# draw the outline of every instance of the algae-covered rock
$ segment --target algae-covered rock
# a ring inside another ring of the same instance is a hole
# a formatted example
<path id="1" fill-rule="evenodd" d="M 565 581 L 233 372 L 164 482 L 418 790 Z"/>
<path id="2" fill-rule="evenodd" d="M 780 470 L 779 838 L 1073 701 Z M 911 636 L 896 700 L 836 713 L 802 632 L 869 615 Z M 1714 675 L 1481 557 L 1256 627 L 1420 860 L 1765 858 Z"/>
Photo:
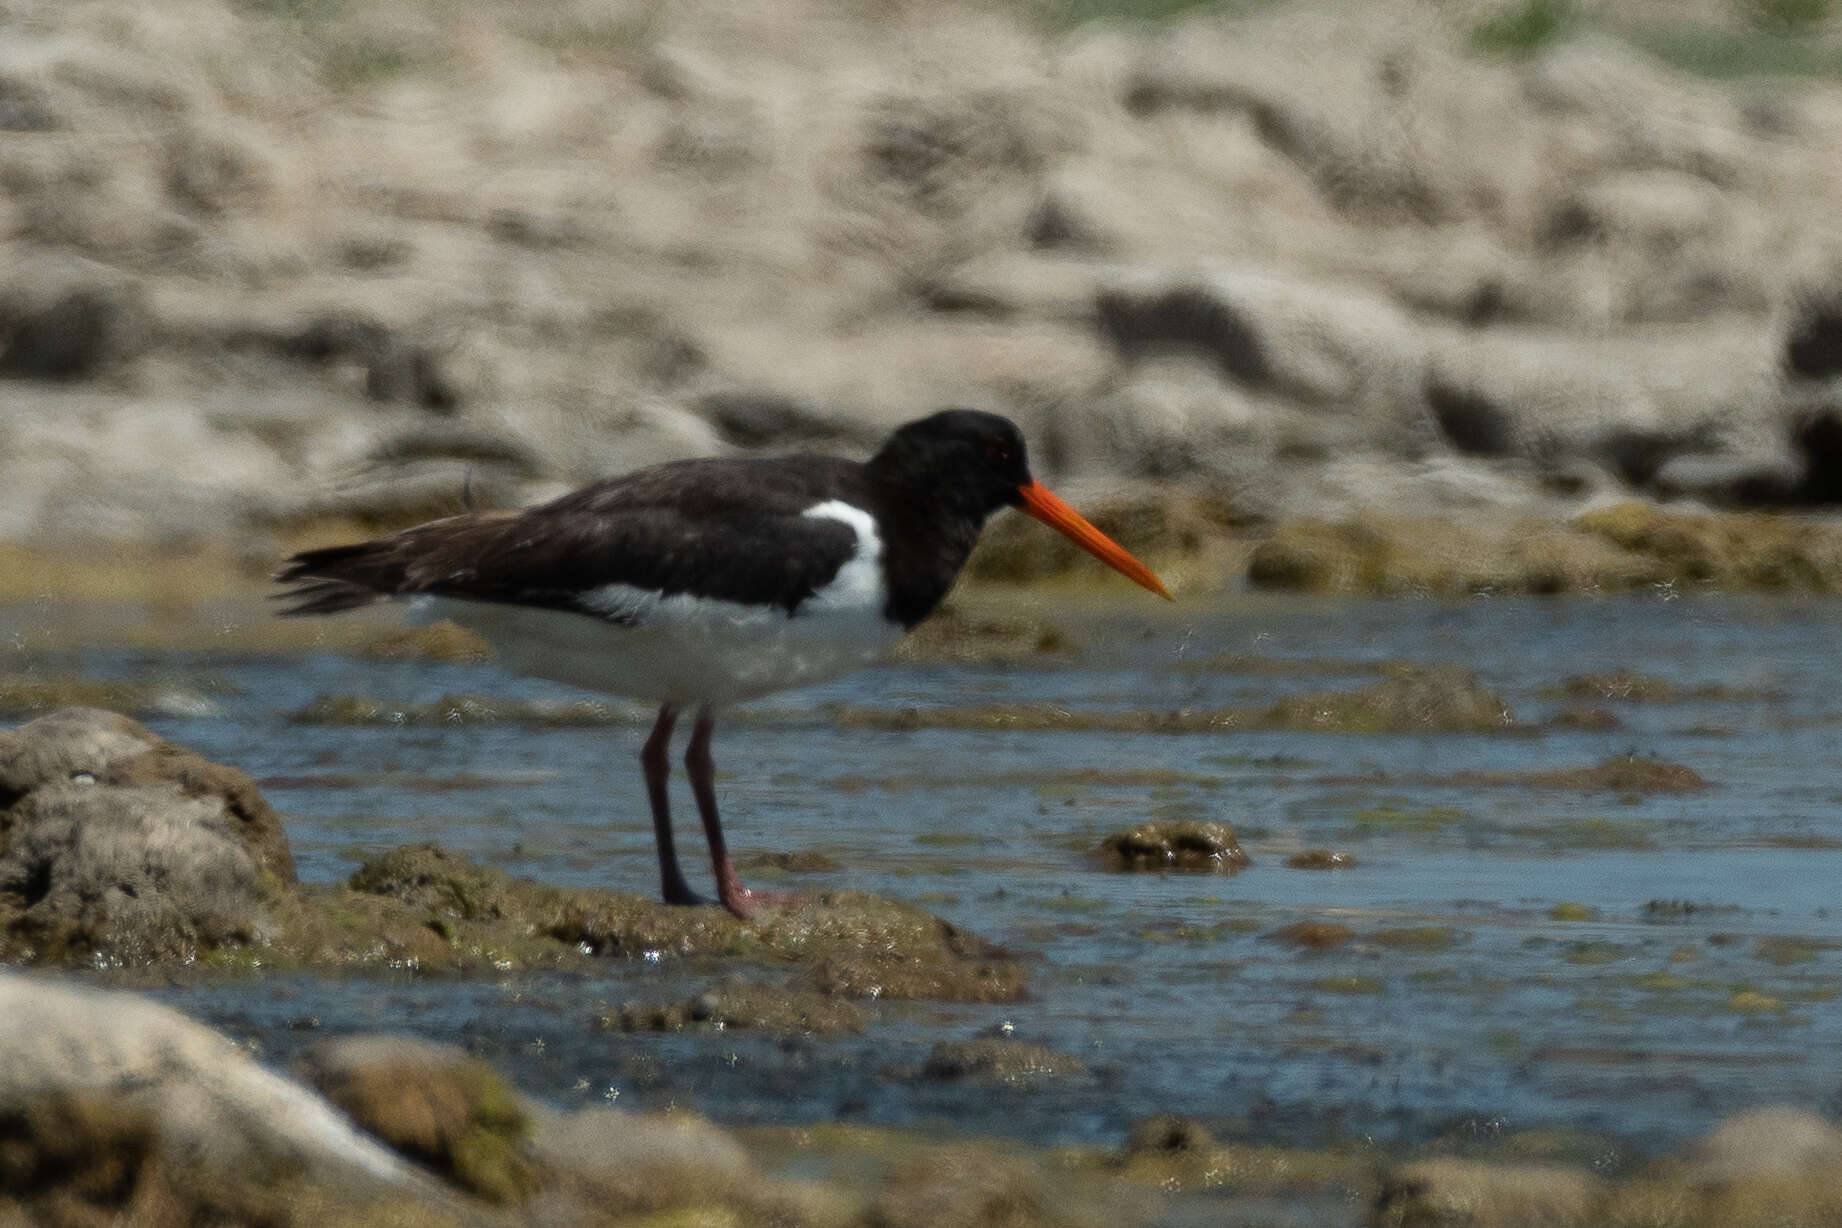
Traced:
<path id="1" fill-rule="evenodd" d="M 1254 587 L 1301 592 L 1385 595 L 1419 593 L 1457 595 L 1472 592 L 1568 593 L 1642 590 L 1659 585 L 1690 585 L 1721 589 L 1824 593 L 1842 590 L 1842 528 L 1817 518 L 1757 513 L 1685 513 L 1634 501 L 1592 510 L 1572 521 L 1455 521 L 1432 518 L 1372 516 L 1342 521 L 1302 519 L 1284 522 L 1249 558 L 1248 579 Z"/>
<path id="2" fill-rule="evenodd" d="M 1676 793 L 1697 791 L 1707 787 L 1707 781 L 1691 767 L 1662 760 L 1632 755 L 1621 755 L 1587 767 L 1507 773 L 1460 773 L 1452 779 L 1464 786 L 1515 786 L 1629 793 Z"/>
<path id="3" fill-rule="evenodd" d="M 1077 1059 L 1044 1046 L 1030 1044 L 1004 1036 L 986 1036 L 965 1040 L 941 1042 L 935 1045 L 920 1072 L 921 1078 L 934 1081 L 978 1081 L 1020 1086 L 1048 1079 L 1087 1075 L 1088 1067 Z"/>
<path id="4" fill-rule="evenodd" d="M 1589 512 L 1575 521 L 1576 528 L 1653 562 L 1670 581 L 1729 589 L 1828 593 L 1842 591 L 1842 530 L 1832 524 L 1800 516 L 1757 513 L 1684 513 L 1629 501 Z"/>
<path id="5" fill-rule="evenodd" d="M 1308 849 L 1288 856 L 1284 863 L 1287 868 L 1310 870 L 1338 870 L 1352 868 L 1360 864 L 1358 859 L 1352 854 L 1326 849 Z"/>
<path id="6" fill-rule="evenodd" d="M 191 960 L 220 949 L 264 942 L 277 930 L 277 906 L 295 874 L 279 819 L 247 776 L 161 739 L 124 716 L 92 709 L 63 709 L 0 735 L 0 881 L 0 956 L 27 961 L 141 963 Z"/>
<path id="7" fill-rule="evenodd" d="M 1227 823 L 1193 820 L 1165 821 L 1156 819 L 1104 838 L 1097 851 L 1104 864 L 1113 869 L 1131 871 L 1158 871 L 1167 870 L 1233 874 L 1247 867 L 1248 860 Z"/>
<path id="8" fill-rule="evenodd" d="M 429 914 L 465 920 L 522 920 L 535 905 L 534 893 L 548 903 L 549 895 L 527 883 L 519 883 L 497 869 L 478 865 L 431 842 L 399 847 L 365 861 L 347 882 L 353 892 L 391 898 Z"/>
<path id="9" fill-rule="evenodd" d="M 302 1065 L 308 1081 L 363 1128 L 396 1150 L 493 1203 L 511 1202 L 535 1189 L 538 1174 L 529 1153 L 530 1120 L 518 1097 L 490 1067 L 455 1047 L 399 1036 L 353 1036 L 318 1044 L 307 1052 Z"/>
<path id="10" fill-rule="evenodd" d="M 1268 711 L 1267 722 L 1270 727 L 1339 732 L 1496 732 L 1516 727 L 1516 716 L 1499 696 L 1479 684 L 1474 672 L 1453 666 L 1389 666 L 1385 679 L 1354 691 L 1309 693 L 1280 700 Z"/>
<path id="11" fill-rule="evenodd" d="M 595 1023 L 603 1030 L 635 1031 L 677 1031 L 698 1026 L 716 1030 L 747 1029 L 806 1035 L 831 1035 L 862 1032 L 865 1028 L 864 1013 L 853 1003 L 834 996 L 792 986 L 728 983 L 712 987 L 684 1001 L 673 1003 L 628 1003 L 600 1016 Z"/>
<path id="12" fill-rule="evenodd" d="M 1269 940 L 1307 950 L 1330 950 L 1354 940 L 1355 933 L 1350 927 L 1337 922 L 1315 921 L 1298 921 L 1280 927 L 1263 936 Z"/>

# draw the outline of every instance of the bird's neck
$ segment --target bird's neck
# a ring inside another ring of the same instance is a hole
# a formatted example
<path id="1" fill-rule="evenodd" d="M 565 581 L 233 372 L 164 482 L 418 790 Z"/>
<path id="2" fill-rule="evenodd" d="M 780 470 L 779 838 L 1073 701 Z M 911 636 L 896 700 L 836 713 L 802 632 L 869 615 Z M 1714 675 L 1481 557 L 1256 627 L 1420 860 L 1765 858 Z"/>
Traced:
<path id="1" fill-rule="evenodd" d="M 931 614 L 950 590 L 977 541 L 987 513 L 952 506 L 941 497 L 937 486 L 908 482 L 881 484 L 874 503 L 883 529 L 883 570 L 888 589 L 886 615 L 906 628 L 912 628 Z"/>

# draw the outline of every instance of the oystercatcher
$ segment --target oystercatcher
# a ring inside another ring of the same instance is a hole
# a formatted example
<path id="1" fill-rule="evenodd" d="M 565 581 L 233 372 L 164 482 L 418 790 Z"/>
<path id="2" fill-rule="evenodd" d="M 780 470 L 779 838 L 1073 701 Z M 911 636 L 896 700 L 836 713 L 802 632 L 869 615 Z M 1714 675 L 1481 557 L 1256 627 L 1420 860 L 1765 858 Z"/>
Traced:
<path id="1" fill-rule="evenodd" d="M 670 904 L 701 904 L 681 873 L 674 847 L 666 791 L 669 740 L 681 709 L 697 709 L 685 763 L 708 842 L 721 905 L 744 919 L 761 895 L 743 887 L 727 854 L 715 799 L 710 741 L 715 712 L 724 705 L 832 677 L 868 663 L 932 612 L 947 594 L 991 513 L 1014 506 L 1055 529 L 1127 577 L 1168 599 L 1170 593 L 1152 572 L 1032 478 L 1021 432 L 1003 416 L 950 409 L 899 427 L 867 463 L 816 454 L 769 459 L 699 459 L 658 465 L 601 481 L 527 511 L 469 511 L 363 542 L 296 553 L 278 575 L 290 615 L 332 615 L 386 598 L 407 599 L 422 620 L 448 618 L 485 636 L 509 665 L 522 672 L 660 704 L 658 717 L 640 755 L 655 827 L 663 899 Z"/>

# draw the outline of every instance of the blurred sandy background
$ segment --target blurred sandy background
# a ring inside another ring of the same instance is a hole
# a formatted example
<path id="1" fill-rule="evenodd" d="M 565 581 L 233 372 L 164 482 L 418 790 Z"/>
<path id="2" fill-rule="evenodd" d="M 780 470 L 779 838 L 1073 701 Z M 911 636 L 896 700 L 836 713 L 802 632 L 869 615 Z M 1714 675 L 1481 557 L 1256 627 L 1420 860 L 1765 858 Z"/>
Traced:
<path id="1" fill-rule="evenodd" d="M 1033 439 L 1038 469 L 1083 499 L 1204 497 L 1210 525 L 1255 536 L 1299 516 L 1567 517 L 1631 496 L 1729 506 L 1826 506 L 1842 494 L 1842 34 L 1826 0 L 1293 3 L 705 3 L 257 0 L 51 3 L 0 3 L 0 541 L 61 552 L 77 541 L 224 542 L 254 566 L 288 541 L 481 504 L 526 502 L 594 477 L 677 456 L 818 446 L 863 453 L 894 423 L 950 404 L 1011 414 Z"/>

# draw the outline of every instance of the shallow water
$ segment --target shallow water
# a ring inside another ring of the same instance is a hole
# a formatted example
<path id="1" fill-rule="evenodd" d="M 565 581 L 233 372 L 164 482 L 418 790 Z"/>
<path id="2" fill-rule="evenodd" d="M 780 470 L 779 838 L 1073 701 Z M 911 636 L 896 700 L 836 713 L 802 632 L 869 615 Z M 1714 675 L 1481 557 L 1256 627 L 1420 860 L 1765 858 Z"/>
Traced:
<path id="1" fill-rule="evenodd" d="M 1086 611 L 1070 622 L 1083 655 L 1048 667 L 890 666 L 753 706 L 717 729 L 719 788 L 735 851 L 822 851 L 841 864 L 835 872 L 749 876 L 760 885 L 814 892 L 849 886 L 915 902 L 1014 950 L 1032 963 L 1031 1000 L 1008 1007 L 873 1002 L 867 1033 L 837 1038 L 603 1032 L 593 1020 L 620 1002 L 681 1000 L 733 970 L 664 960 L 610 961 L 594 975 L 179 978 L 155 992 L 281 1059 L 326 1033 L 397 1028 L 465 1042 L 557 1102 L 689 1106 L 733 1123 L 854 1119 L 1050 1141 L 1118 1142 L 1130 1120 L 1154 1111 L 1193 1114 L 1223 1136 L 1301 1142 L 1363 1137 L 1384 1145 L 1449 1132 L 1483 1137 L 1548 1124 L 1604 1133 L 1642 1152 L 1702 1131 L 1731 1110 L 1764 1101 L 1842 1108 L 1842 773 L 1842 704 L 1834 666 L 1842 604 L 1658 596 L 1624 600 L 1329 603 L 1233 598 L 1202 612 Z M 147 719 L 157 731 L 256 775 L 285 818 L 303 879 L 335 880 L 371 852 L 423 839 L 546 881 L 652 891 L 657 874 L 635 753 L 644 726 L 537 728 L 512 722 L 400 728 L 293 725 L 287 715 L 318 696 L 367 694 L 409 704 L 463 691 L 498 698 L 572 698 L 570 690 L 472 667 L 239 653 L 92 652 L 51 657 L 16 648 L 3 667 L 125 678 L 211 674 L 228 684 L 196 715 Z M 1621 729 L 1490 735 L 881 731 L 839 727 L 830 706 L 1049 703 L 1076 711 L 1265 705 L 1286 694 L 1366 685 L 1349 663 L 1394 659 L 1473 667 L 1528 726 L 1582 702 L 1617 713 Z M 1149 817 L 1208 817 L 1233 824 L 1254 865 L 1235 877 L 1109 874 L 1087 855 L 1102 836 Z M 1014 1087 L 920 1079 L 931 1046 L 1006 1024 L 1016 1036 L 1081 1058 L 1093 1073 Z M 1690 765 L 1711 783 L 1703 792 L 1635 796 L 1441 780 L 1457 773 L 1583 767 L 1626 752 Z M 1618 667 L 1727 693 L 1671 703 L 1566 699 L 1543 693 L 1570 675 Z M 1295 921 L 1339 921 L 1357 936 L 1334 950 L 1304 951 L 1266 936 Z M 1312 847 L 1354 854 L 1356 868 L 1323 873 L 1286 868 L 1286 856 Z M 1225 650 L 1266 662 L 1254 673 L 1197 668 Z M 677 778 L 681 848 L 696 846 L 694 808 Z M 0 632 L 21 632 L 27 613 L 0 611 Z"/>

